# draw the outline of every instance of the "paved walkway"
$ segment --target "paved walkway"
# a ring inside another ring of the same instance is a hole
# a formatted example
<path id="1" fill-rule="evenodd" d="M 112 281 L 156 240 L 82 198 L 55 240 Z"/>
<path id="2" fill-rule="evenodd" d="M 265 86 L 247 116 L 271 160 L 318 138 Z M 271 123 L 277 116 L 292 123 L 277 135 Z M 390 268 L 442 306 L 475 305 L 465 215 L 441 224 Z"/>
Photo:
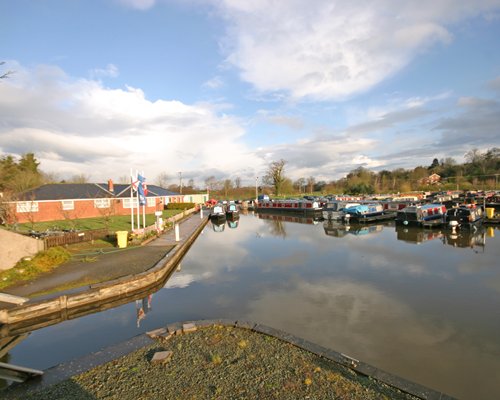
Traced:
<path id="1" fill-rule="evenodd" d="M 75 258 L 46 274 L 39 276 L 37 279 L 4 289 L 3 292 L 14 295 L 39 299 L 86 290 L 93 284 L 100 283 L 116 279 L 124 276 L 136 274 L 150 269 L 177 245 L 182 243 L 189 239 L 193 233 L 206 219 L 200 218 L 200 214 L 196 213 L 179 222 L 179 243 L 175 239 L 175 230 L 171 229 L 156 239 L 142 246 L 130 247 L 123 249 L 117 249 L 111 252 L 99 254 L 91 254 L 86 258 Z M 13 307 L 14 305 L 0 302 L 0 309 Z"/>

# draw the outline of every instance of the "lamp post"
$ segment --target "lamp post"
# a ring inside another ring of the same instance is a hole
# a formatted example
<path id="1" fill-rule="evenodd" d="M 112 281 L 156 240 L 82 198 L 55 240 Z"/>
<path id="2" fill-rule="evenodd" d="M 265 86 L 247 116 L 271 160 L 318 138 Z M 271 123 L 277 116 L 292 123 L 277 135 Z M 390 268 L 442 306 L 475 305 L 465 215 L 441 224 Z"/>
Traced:
<path id="1" fill-rule="evenodd" d="M 258 185 L 257 187 L 258 179 L 258 175 L 255 179 L 255 200 L 257 203 L 258 199 Z"/>

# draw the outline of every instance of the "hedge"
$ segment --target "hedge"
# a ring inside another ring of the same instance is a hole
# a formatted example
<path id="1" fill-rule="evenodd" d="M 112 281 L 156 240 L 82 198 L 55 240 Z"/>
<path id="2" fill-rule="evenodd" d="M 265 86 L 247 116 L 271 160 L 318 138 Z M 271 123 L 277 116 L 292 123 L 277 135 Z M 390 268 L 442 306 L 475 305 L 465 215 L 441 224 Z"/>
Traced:
<path id="1" fill-rule="evenodd" d="M 197 205 L 194 203 L 169 203 L 163 208 L 171 210 L 184 210 L 193 208 Z"/>

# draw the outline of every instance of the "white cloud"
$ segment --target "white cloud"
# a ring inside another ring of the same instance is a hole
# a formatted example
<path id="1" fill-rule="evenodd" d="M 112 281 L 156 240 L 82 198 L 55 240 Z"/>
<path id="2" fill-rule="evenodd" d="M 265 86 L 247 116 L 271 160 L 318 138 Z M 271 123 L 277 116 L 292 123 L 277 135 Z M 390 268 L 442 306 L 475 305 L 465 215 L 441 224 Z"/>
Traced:
<path id="1" fill-rule="evenodd" d="M 155 5 L 156 1 L 157 0 L 115 0 L 117 1 L 127 7 L 128 7 L 141 10 L 146 10 L 153 7 Z"/>
<path id="2" fill-rule="evenodd" d="M 275 1 L 213 0 L 229 25 L 223 47 L 228 52 L 227 61 L 240 70 L 242 79 L 253 84 L 258 91 L 271 93 L 284 92 L 294 99 L 337 99 L 368 90 L 385 79 L 401 70 L 421 51 L 437 42 L 446 44 L 452 40 L 452 35 L 446 27 L 461 20 L 482 14 L 487 15 L 500 6 L 499 0 L 465 1 L 443 0 L 438 2 L 432 1 L 409 1 L 385 0 L 374 2 L 363 2 L 320 0 L 314 1 L 314 6 L 301 0 Z"/>
<path id="3" fill-rule="evenodd" d="M 94 69 L 90 72 L 90 76 L 93 78 L 109 77 L 114 78 L 119 76 L 119 72 L 118 67 L 113 64 L 109 64 L 104 68 L 98 68 Z"/>
<path id="4" fill-rule="evenodd" d="M 202 85 L 205 87 L 211 89 L 217 89 L 225 85 L 221 77 L 219 76 L 217 76 L 207 81 Z"/>
<path id="5" fill-rule="evenodd" d="M 20 154 L 30 151 L 35 153 L 40 159 L 42 169 L 50 172 L 48 168 L 71 175 L 76 171 L 90 175 L 94 181 L 125 175 L 130 168 L 138 168 L 144 171 L 151 180 L 162 171 L 202 171 L 212 169 L 237 173 L 250 165 L 257 169 L 261 163 L 240 141 L 245 132 L 237 119 L 220 113 L 215 107 L 208 104 L 187 104 L 174 100 L 149 101 L 140 89 L 129 87 L 125 89 L 110 89 L 95 81 L 71 78 L 57 67 L 43 66 L 31 71 L 21 68 L 16 76 L 0 86 L 0 117 L 3 123 L 0 127 L 0 153 Z M 204 176 L 193 177 L 199 183 L 203 182 Z"/>

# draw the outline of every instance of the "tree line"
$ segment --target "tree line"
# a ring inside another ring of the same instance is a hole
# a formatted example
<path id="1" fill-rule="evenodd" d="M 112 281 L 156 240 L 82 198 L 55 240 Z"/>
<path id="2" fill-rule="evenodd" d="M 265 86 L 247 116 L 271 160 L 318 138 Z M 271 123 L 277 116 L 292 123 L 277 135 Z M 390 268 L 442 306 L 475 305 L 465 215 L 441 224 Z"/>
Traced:
<path id="1" fill-rule="evenodd" d="M 328 194 L 365 194 L 422 191 L 450 190 L 499 189 L 500 163 L 500 149 L 495 147 L 482 152 L 475 148 L 465 154 L 465 163 L 459 163 L 451 157 L 440 159 L 434 158 L 429 166 L 418 166 L 412 169 L 399 168 L 392 170 L 383 170 L 376 172 L 361 166 L 351 171 L 341 179 L 329 181 L 316 180 L 314 176 L 300 178 L 293 181 L 286 177 L 285 168 L 287 164 L 286 160 L 273 161 L 269 165 L 263 180 L 269 192 L 276 195 L 315 193 Z M 438 183 L 428 179 L 433 174 L 439 175 Z"/>
<path id="2" fill-rule="evenodd" d="M 341 179 L 328 181 L 318 180 L 314 176 L 304 177 L 293 180 L 287 177 L 287 161 L 282 159 L 270 162 L 261 179 L 256 178 L 255 185 L 243 186 L 241 178 L 227 179 L 216 179 L 215 175 L 204 178 L 202 190 L 196 186 L 194 180 L 190 179 L 184 184 L 182 177 L 175 183 L 169 183 L 168 175 L 164 172 L 159 174 L 154 183 L 175 192 L 187 194 L 208 190 L 212 197 L 221 198 L 252 198 L 261 193 L 278 195 L 331 194 L 347 193 L 352 194 L 363 194 L 416 191 L 490 189 L 500 189 L 500 149 L 495 147 L 482 152 L 475 148 L 465 154 L 465 163 L 459 163 L 451 157 L 440 159 L 434 158 L 428 166 L 418 166 L 412 169 L 402 169 L 372 171 L 362 166 L 354 169 Z M 41 171 L 34 153 L 26 153 L 17 159 L 11 155 L 0 156 L 0 192 L 9 197 L 45 183 L 87 183 L 90 178 L 83 174 L 75 175 L 66 180 L 59 180 L 57 174 L 48 174 Z M 439 183 L 430 183 L 425 179 L 434 173 L 440 176 Z M 118 183 L 130 183 L 130 177 L 125 176 L 118 179 Z"/>

